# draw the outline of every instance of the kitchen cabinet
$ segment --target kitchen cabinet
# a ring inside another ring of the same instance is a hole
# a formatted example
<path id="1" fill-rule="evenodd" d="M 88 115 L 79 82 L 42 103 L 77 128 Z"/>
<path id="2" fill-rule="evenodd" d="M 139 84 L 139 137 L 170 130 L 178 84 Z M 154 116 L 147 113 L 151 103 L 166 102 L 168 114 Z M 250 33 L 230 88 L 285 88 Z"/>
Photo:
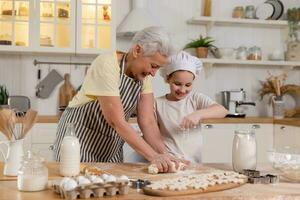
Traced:
<path id="1" fill-rule="evenodd" d="M 189 24 L 205 26 L 206 30 L 206 34 L 209 35 L 212 29 L 217 26 L 245 27 L 252 28 L 279 29 L 286 32 L 288 29 L 288 22 L 280 20 L 268 20 L 248 19 L 228 18 L 230 19 L 223 18 L 209 17 L 201 16 L 199 17 L 194 17 L 186 22 Z M 300 67 L 300 62 L 293 61 L 277 61 L 261 60 L 263 61 L 257 60 L 248 60 L 226 59 L 200 59 L 205 63 L 203 64 L 207 66 L 220 65 L 246 65 L 269 66 L 275 66 L 290 67 L 288 68 L 295 67 Z"/>
<path id="2" fill-rule="evenodd" d="M 300 127 L 294 126 L 285 125 L 275 124 L 274 127 L 274 149 L 282 150 L 288 147 L 295 149 L 298 151 L 300 151 Z"/>
<path id="3" fill-rule="evenodd" d="M 267 151 L 273 148 L 273 124 L 203 124 L 202 127 L 203 140 L 202 159 L 203 163 L 232 163 L 232 147 L 234 135 L 234 130 L 247 130 L 252 129 L 255 131 L 257 144 L 257 161 L 260 163 L 268 163 L 268 158 Z"/>
<path id="4" fill-rule="evenodd" d="M 79 54 L 98 54 L 102 52 L 115 50 L 115 28 L 112 16 L 112 0 L 50 0 L 11 0 L 0 1 L 0 51 L 7 52 L 37 52 Z"/>

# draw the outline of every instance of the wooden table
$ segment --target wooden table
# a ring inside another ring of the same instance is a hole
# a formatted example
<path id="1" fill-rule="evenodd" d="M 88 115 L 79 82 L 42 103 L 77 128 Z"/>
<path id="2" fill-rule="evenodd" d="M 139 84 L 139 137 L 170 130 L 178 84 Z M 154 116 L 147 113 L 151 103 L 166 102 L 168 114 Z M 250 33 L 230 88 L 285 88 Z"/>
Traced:
<path id="1" fill-rule="evenodd" d="M 270 199 L 300 199 L 300 183 L 289 183 L 280 181 L 280 183 L 274 184 L 246 184 L 240 187 L 219 192 L 185 196 L 169 197 L 165 198 L 149 196 L 145 195 L 141 192 L 139 192 L 135 189 L 130 189 L 129 195 L 110 197 L 112 198 L 106 197 L 103 199 L 117 199 L 124 200 L 129 199 L 133 200 L 138 199 L 199 199 L 203 198 L 208 199 Z M 0 200 L 61 200 L 59 196 L 54 193 L 51 189 L 39 192 L 21 192 L 17 190 L 16 181 L 16 177 L 7 177 L 3 176 L 3 163 L 0 163 Z M 169 174 L 151 175 L 146 173 L 146 165 L 141 163 L 126 163 L 122 164 L 104 163 L 97 163 L 96 165 L 109 173 L 116 175 L 120 175 L 124 174 L 132 178 L 140 178 L 153 180 L 163 178 L 168 178 L 174 176 L 178 176 L 178 174 Z M 213 168 L 222 169 L 226 170 L 231 169 L 230 165 L 222 164 L 207 164 L 194 166 L 190 170 L 205 170 Z M 55 163 L 48 164 L 49 174 L 49 180 L 61 178 L 58 173 L 58 165 Z M 258 168 L 263 173 L 275 173 L 269 165 L 264 165 Z"/>

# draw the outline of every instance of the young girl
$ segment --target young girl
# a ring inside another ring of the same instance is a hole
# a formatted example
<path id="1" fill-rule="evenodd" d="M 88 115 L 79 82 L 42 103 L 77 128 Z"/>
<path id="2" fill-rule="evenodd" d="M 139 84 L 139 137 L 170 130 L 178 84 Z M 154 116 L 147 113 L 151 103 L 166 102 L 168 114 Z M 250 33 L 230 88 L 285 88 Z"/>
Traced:
<path id="1" fill-rule="evenodd" d="M 227 110 L 222 106 L 213 101 L 209 97 L 197 92 L 193 92 L 192 89 L 193 81 L 202 67 L 202 62 L 197 58 L 183 51 L 170 57 L 170 63 L 167 67 L 161 68 L 161 74 L 170 87 L 170 93 L 156 99 L 156 108 L 157 118 L 163 140 L 169 151 L 177 157 L 188 160 L 195 163 L 201 163 L 201 157 L 202 137 L 200 127 L 201 120 L 211 118 L 222 118 L 226 116 Z"/>

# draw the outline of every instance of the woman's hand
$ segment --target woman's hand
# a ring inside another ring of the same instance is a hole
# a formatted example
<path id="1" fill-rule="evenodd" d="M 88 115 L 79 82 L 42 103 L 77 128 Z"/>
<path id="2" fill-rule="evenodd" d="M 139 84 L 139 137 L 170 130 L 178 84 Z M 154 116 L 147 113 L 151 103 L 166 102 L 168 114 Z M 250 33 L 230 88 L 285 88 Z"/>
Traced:
<path id="1" fill-rule="evenodd" d="M 171 172 L 173 164 L 174 162 L 176 170 L 179 166 L 179 162 L 184 162 L 182 163 L 188 164 L 188 161 L 183 161 L 173 156 L 168 153 L 163 153 L 165 154 L 156 154 L 150 162 L 152 163 L 150 164 L 155 164 L 160 172 Z"/>
<path id="2" fill-rule="evenodd" d="M 192 113 L 184 117 L 180 125 L 180 127 L 184 129 L 188 129 L 197 128 L 198 124 L 199 125 L 201 117 L 200 117 L 199 113 L 195 112 L 193 113 Z"/>

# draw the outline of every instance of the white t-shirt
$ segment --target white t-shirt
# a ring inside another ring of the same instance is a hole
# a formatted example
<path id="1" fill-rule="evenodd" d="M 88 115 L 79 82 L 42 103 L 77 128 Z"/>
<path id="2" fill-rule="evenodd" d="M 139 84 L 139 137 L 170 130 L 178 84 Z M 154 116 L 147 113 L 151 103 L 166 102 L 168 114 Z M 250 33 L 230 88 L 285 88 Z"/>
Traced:
<path id="1" fill-rule="evenodd" d="M 195 92 L 191 92 L 187 97 L 179 101 L 171 101 L 167 100 L 165 96 L 160 97 L 156 99 L 156 112 L 162 138 L 169 151 L 176 156 L 190 161 L 196 163 L 200 163 L 201 161 L 202 137 L 200 125 L 197 129 L 191 129 L 187 132 L 182 131 L 179 126 L 185 116 L 192 113 L 197 110 L 203 109 L 208 107 L 212 105 L 217 103 L 207 96 L 200 93 Z"/>

